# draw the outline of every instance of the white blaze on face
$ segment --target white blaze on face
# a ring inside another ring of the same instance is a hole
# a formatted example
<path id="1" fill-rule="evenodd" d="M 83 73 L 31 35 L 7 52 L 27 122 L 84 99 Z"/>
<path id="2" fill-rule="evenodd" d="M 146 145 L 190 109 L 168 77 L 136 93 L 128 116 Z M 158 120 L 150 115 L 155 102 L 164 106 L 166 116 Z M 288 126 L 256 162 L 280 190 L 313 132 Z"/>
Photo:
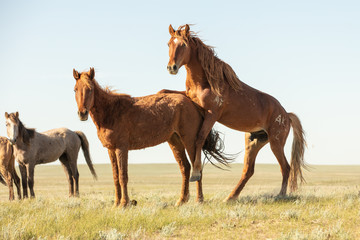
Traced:
<path id="1" fill-rule="evenodd" d="M 14 123 L 9 119 L 8 118 L 6 122 L 7 124 L 7 134 L 10 140 L 13 141 L 17 138 L 17 129 Z"/>
<path id="2" fill-rule="evenodd" d="M 174 38 L 173 42 L 176 44 L 179 40 L 176 38 Z"/>

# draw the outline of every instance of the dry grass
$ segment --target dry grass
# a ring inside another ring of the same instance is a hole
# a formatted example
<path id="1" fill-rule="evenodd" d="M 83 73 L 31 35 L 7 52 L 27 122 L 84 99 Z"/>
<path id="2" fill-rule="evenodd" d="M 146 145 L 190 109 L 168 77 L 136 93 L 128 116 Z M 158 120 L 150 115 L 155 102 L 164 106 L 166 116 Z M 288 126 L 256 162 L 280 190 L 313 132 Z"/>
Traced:
<path id="1" fill-rule="evenodd" d="M 80 166 L 80 198 L 67 198 L 68 185 L 61 166 L 37 166 L 35 174 L 35 187 L 36 199 L 8 202 L 7 188 L 0 187 L 0 239 L 360 239 L 360 230 L 358 226 L 360 218 L 360 166 L 313 166 L 312 171 L 306 173 L 307 182 L 296 194 L 285 197 L 276 197 L 280 190 L 281 176 L 278 165 L 256 165 L 256 172 L 243 191 L 238 201 L 226 205 L 222 201 L 232 189 L 240 178 L 242 165 L 234 164 L 228 173 L 207 165 L 204 172 L 204 183 L 205 203 L 200 205 L 195 202 L 193 196 L 187 204 L 180 207 L 173 207 L 179 195 L 181 176 L 176 164 L 153 164 L 151 165 L 129 165 L 129 188 L 131 199 L 138 200 L 138 206 L 121 209 L 113 207 L 114 190 L 110 165 L 94 165 L 100 179 L 95 182 L 86 166 Z M 195 197 L 195 186 L 191 183 L 191 194 Z"/>

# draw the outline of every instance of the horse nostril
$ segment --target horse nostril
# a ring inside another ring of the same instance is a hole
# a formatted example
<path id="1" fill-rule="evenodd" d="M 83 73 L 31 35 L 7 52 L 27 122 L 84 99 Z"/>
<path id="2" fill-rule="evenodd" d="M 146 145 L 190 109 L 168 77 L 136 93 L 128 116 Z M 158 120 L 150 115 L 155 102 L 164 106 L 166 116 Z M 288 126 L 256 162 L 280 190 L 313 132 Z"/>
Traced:
<path id="1" fill-rule="evenodd" d="M 173 65 L 173 70 L 176 71 L 177 70 L 177 66 L 175 65 Z"/>
<path id="2" fill-rule="evenodd" d="M 168 65 L 167 68 L 168 72 L 169 71 L 171 70 L 171 66 Z"/>
<path id="3" fill-rule="evenodd" d="M 87 109 L 86 111 L 85 109 L 84 115 L 87 115 L 88 113 Z"/>

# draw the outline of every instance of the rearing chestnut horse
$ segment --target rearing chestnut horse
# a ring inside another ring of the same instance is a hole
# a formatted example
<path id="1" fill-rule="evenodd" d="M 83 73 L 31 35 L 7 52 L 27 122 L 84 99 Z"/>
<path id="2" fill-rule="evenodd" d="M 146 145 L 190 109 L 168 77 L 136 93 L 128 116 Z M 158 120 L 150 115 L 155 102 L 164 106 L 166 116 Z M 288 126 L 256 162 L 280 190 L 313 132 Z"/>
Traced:
<path id="1" fill-rule="evenodd" d="M 169 62 L 167 67 L 170 74 L 177 74 L 179 69 L 184 65 L 187 72 L 186 83 L 186 91 L 180 92 L 165 89 L 159 92 L 178 92 L 186 95 L 205 110 L 204 122 L 198 135 L 194 168 L 191 180 L 197 180 L 201 175 L 201 154 L 200 149 L 207 135 L 217 121 L 230 128 L 245 132 L 245 149 L 244 166 L 242 176 L 236 187 L 224 201 L 235 200 L 247 182 L 254 172 L 255 159 L 259 150 L 269 142 L 272 151 L 276 157 L 280 165 L 283 178 L 280 195 L 285 195 L 289 181 L 291 191 L 296 190 L 298 177 L 303 181 L 302 171 L 301 167 L 305 167 L 304 156 L 305 143 L 304 134 L 299 118 L 294 113 L 288 113 L 274 97 L 251 87 L 240 81 L 231 67 L 216 56 L 213 48 L 206 45 L 191 31 L 189 25 L 181 26 L 175 31 L 170 24 L 169 31 L 171 37 L 168 43 L 169 49 Z M 284 146 L 291 126 L 293 127 L 294 137 L 291 158 L 291 168 L 287 161 L 284 152 Z"/>

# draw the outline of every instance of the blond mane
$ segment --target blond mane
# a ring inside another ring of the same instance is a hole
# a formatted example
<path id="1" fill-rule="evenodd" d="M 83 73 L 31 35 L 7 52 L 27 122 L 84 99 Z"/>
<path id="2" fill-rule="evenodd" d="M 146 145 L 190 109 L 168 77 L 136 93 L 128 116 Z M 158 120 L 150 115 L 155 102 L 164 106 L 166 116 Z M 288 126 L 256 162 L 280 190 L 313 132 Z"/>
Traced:
<path id="1" fill-rule="evenodd" d="M 221 96 L 223 88 L 226 83 L 230 85 L 230 87 L 236 91 L 242 90 L 242 84 L 234 71 L 231 66 L 221 60 L 217 57 L 213 47 L 204 44 L 202 40 L 198 37 L 196 33 L 190 31 L 188 39 L 184 38 L 185 37 L 179 33 L 185 28 L 185 25 L 179 27 L 175 34 L 175 35 L 179 40 L 183 40 L 187 45 L 190 40 L 194 44 L 197 49 L 198 53 L 198 58 L 202 67 L 203 68 L 208 82 L 209 82 L 211 89 L 216 95 Z"/>

